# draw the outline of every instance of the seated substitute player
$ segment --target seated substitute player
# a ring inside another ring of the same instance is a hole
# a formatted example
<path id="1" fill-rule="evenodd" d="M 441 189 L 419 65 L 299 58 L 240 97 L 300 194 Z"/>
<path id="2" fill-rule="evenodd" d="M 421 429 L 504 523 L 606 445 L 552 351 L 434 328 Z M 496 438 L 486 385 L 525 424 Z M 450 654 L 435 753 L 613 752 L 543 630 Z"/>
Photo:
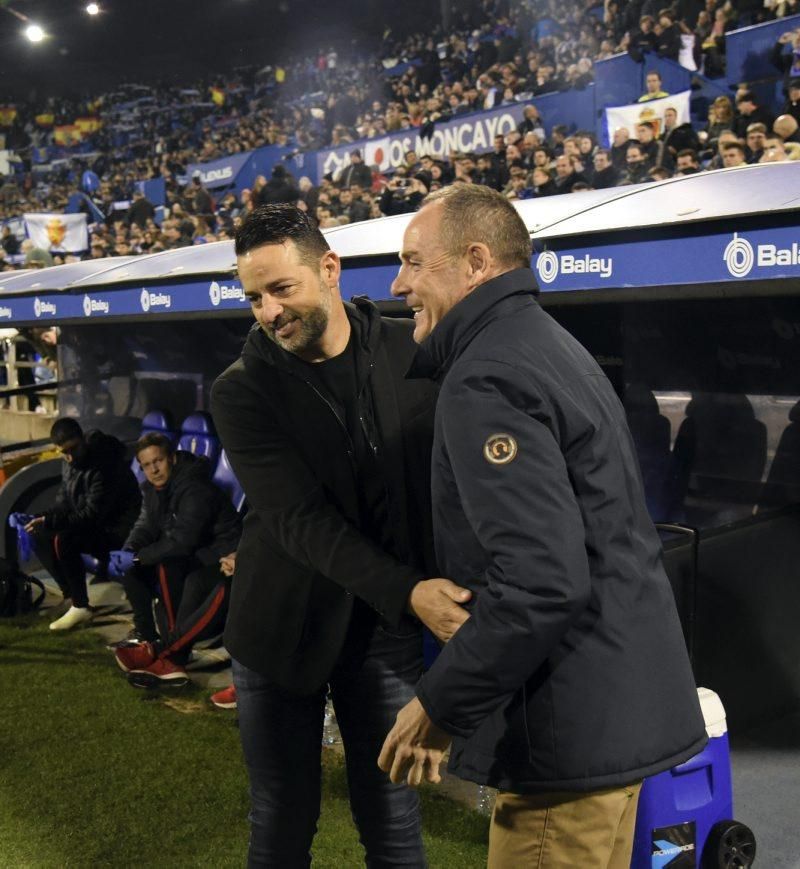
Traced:
<path id="1" fill-rule="evenodd" d="M 220 560 L 236 552 L 241 532 L 241 521 L 226 494 L 210 480 L 211 467 L 207 460 L 184 451 L 175 451 L 170 439 L 159 433 L 148 433 L 137 442 L 136 455 L 145 475 L 141 513 L 120 551 L 112 553 L 110 571 L 120 577 L 133 611 L 135 640 L 152 644 L 160 639 L 164 644 L 159 653 L 178 640 L 181 628 L 178 615 L 188 576 L 193 573 L 193 590 L 181 614 L 188 617 L 203 600 L 214 597 L 223 578 Z"/>
<path id="2" fill-rule="evenodd" d="M 120 546 L 135 521 L 141 499 L 138 483 L 130 468 L 124 444 L 114 437 L 95 430 L 84 433 L 76 419 L 61 417 L 52 424 L 50 437 L 64 458 L 62 479 L 54 505 L 38 517 L 26 517 L 25 531 L 32 536 L 33 547 L 42 565 L 56 581 L 69 607 L 61 616 L 50 624 L 51 630 L 68 630 L 92 620 L 93 612 L 89 605 L 85 570 L 81 553 L 91 554 L 105 564 L 110 551 Z"/>
<path id="3" fill-rule="evenodd" d="M 118 665 L 129 674 L 129 682 L 136 687 L 152 687 L 167 683 L 173 687 L 179 687 L 188 681 L 185 667 L 195 643 L 222 633 L 227 613 L 231 579 L 234 573 L 236 552 L 220 557 L 218 564 L 211 564 L 193 572 L 187 576 L 180 605 L 175 620 L 175 627 L 166 638 L 119 648 L 115 655 Z M 222 699 L 220 708 L 235 708 L 235 696 L 230 700 Z M 123 562 L 130 553 L 120 552 L 113 556 L 115 563 Z M 222 691 L 210 698 L 217 705 L 215 700 Z"/>

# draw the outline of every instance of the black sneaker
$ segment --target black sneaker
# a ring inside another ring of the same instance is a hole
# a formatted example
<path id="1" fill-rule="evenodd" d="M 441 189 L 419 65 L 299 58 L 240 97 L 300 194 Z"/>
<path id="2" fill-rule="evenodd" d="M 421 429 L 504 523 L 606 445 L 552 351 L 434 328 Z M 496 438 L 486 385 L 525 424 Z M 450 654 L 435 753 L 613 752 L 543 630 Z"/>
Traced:
<path id="1" fill-rule="evenodd" d="M 120 640 L 107 644 L 106 648 L 113 650 L 138 645 L 148 641 L 149 640 L 135 629 L 131 629 L 127 635 Z"/>

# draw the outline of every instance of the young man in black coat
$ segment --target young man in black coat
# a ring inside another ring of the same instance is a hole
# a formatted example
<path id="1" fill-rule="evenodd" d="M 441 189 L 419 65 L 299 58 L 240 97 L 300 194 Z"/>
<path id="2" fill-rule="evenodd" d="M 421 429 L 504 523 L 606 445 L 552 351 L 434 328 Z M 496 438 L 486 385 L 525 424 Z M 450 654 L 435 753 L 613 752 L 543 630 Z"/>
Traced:
<path id="1" fill-rule="evenodd" d="M 537 305 L 528 231 L 512 205 L 486 188 L 461 186 L 435 193 L 407 226 L 401 256 L 402 266 L 391 290 L 415 311 L 415 339 L 420 345 L 409 376 L 430 377 L 441 385 L 434 435 L 432 485 L 436 550 L 441 568 L 474 591 L 471 613 L 418 685 L 415 699 L 402 711 L 381 752 L 380 763 L 394 781 L 437 780 L 442 754 L 452 739 L 450 770 L 464 778 L 499 788 L 490 834 L 489 868 L 533 866 L 629 866 L 639 789 L 642 779 L 687 760 L 705 746 L 705 728 L 671 589 L 662 565 L 660 542 L 646 509 L 635 450 L 620 400 L 592 356 Z"/>
<path id="2" fill-rule="evenodd" d="M 224 561 L 236 553 L 241 531 L 241 521 L 226 493 L 212 482 L 210 462 L 185 451 L 175 451 L 172 443 L 163 433 L 147 433 L 137 442 L 136 454 L 146 478 L 142 486 L 143 500 L 140 515 L 120 549 L 111 553 L 110 572 L 119 576 L 133 611 L 135 638 L 141 642 L 123 646 L 116 651 L 117 662 L 123 670 L 136 675 L 133 685 L 186 683 L 185 664 L 193 642 L 203 638 L 215 627 L 222 628 L 227 600 Z M 154 599 L 158 630 L 153 614 Z"/>
<path id="3" fill-rule="evenodd" d="M 411 698 L 422 669 L 421 631 L 414 613 L 445 641 L 467 616 L 459 605 L 469 594 L 433 572 L 429 490 L 430 447 L 436 388 L 403 377 L 415 351 L 408 320 L 382 318 L 373 304 L 363 299 L 344 305 L 339 290 L 340 260 L 304 213 L 283 205 L 256 209 L 235 235 L 239 275 L 256 319 L 239 360 L 223 373 L 212 388 L 212 413 L 224 447 L 250 505 L 238 554 L 225 642 L 232 656 L 241 735 L 251 790 L 249 866 L 307 867 L 320 808 L 321 742 L 326 695 L 330 692 L 345 746 L 351 804 L 369 865 L 426 865 L 415 792 L 392 783 L 374 764 L 378 749 L 397 712 Z"/>
<path id="4" fill-rule="evenodd" d="M 40 562 L 56 581 L 70 608 L 49 625 L 52 630 L 68 630 L 92 620 L 94 611 L 89 607 L 85 568 L 82 559 L 82 553 L 93 555 L 103 562 L 107 560 L 109 551 L 119 547 L 136 519 L 141 499 L 138 484 L 126 456 L 125 446 L 116 438 L 96 430 L 84 433 L 76 420 L 64 416 L 53 423 L 50 436 L 64 459 L 62 479 L 54 505 L 40 516 L 31 518 L 24 529 L 33 536 L 33 544 Z"/>

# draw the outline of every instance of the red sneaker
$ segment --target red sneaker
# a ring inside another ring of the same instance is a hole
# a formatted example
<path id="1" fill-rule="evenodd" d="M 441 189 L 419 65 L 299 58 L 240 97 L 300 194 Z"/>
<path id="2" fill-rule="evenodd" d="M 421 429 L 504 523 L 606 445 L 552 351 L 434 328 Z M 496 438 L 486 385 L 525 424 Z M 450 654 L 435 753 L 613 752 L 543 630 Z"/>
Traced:
<path id="1" fill-rule="evenodd" d="M 160 686 L 181 687 L 187 685 L 189 681 L 186 671 L 183 667 L 172 662 L 166 656 L 154 659 L 149 665 L 129 672 L 128 680 L 133 686 L 147 688 Z"/>
<path id="2" fill-rule="evenodd" d="M 236 693 L 235 685 L 230 686 L 217 692 L 209 697 L 212 704 L 218 708 L 225 709 L 233 709 L 237 708 Z"/>
<path id="3" fill-rule="evenodd" d="M 143 670 L 152 664 L 156 659 L 156 655 L 152 645 L 147 642 L 135 645 L 119 648 L 115 651 L 115 658 L 119 666 L 123 671 L 128 672 L 135 670 Z"/>

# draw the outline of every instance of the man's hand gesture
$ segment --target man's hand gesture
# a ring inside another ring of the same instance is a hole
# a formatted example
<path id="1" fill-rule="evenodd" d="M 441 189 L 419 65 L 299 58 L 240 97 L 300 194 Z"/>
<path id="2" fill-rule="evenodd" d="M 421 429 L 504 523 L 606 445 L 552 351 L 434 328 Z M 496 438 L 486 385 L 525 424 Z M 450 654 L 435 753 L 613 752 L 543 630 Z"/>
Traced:
<path id="1" fill-rule="evenodd" d="M 461 605 L 470 600 L 471 592 L 444 578 L 434 578 L 418 582 L 412 590 L 408 603 L 409 610 L 442 642 L 447 642 L 469 617 L 469 613 Z"/>
<path id="2" fill-rule="evenodd" d="M 406 779 L 408 786 L 417 787 L 424 779 L 435 784 L 441 781 L 439 769 L 443 756 L 451 741 L 451 736 L 433 724 L 419 700 L 415 697 L 397 715 L 395 725 L 385 739 L 378 761 L 378 766 L 385 772 L 389 773 L 390 779 L 393 783 L 399 783 Z"/>

